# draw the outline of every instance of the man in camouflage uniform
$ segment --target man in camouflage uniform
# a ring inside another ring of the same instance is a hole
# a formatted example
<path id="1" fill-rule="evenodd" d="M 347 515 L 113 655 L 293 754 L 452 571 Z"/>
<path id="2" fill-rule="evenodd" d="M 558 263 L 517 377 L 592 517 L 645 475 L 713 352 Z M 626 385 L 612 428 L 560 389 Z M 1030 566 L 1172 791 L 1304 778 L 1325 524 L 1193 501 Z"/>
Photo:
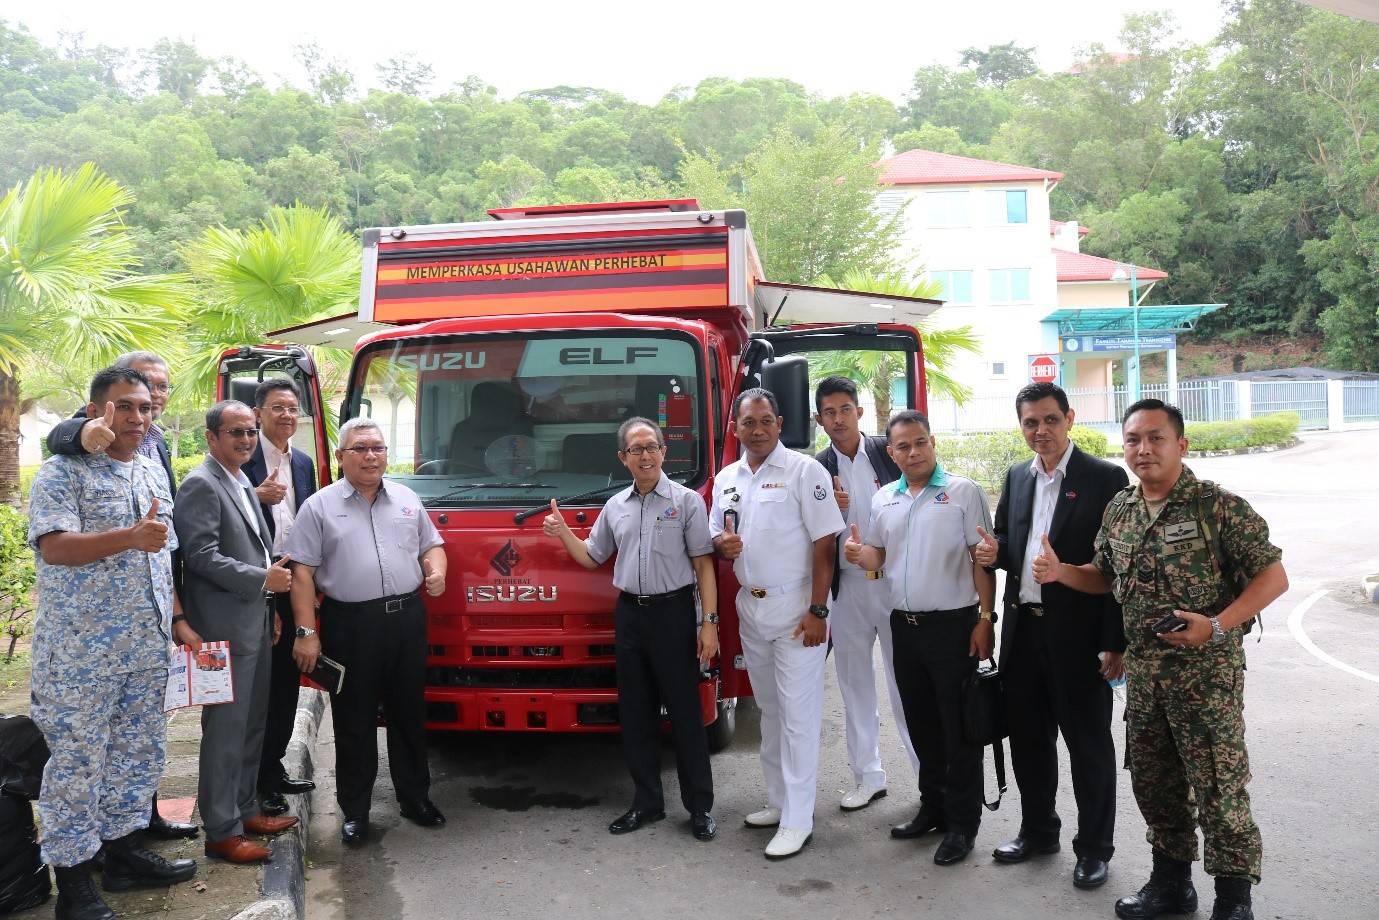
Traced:
<path id="1" fill-rule="evenodd" d="M 1120 492 L 1107 507 L 1091 564 L 1076 566 L 1060 563 L 1046 541 L 1032 571 L 1041 583 L 1056 581 L 1090 594 L 1111 591 L 1122 605 L 1127 643 L 1126 761 L 1153 852 L 1154 869 L 1147 885 L 1116 903 L 1117 916 L 1131 920 L 1195 911 L 1198 899 L 1189 874 L 1198 851 L 1196 827 L 1203 828 L 1206 872 L 1215 877 L 1216 899 L 1211 920 L 1253 920 L 1249 887 L 1261 877 L 1262 846 L 1246 788 L 1250 777 L 1243 722 L 1243 635 L 1256 615 L 1288 589 L 1280 550 L 1270 542 L 1267 524 L 1245 500 L 1197 478 L 1181 462 L 1189 447 L 1180 410 L 1150 398 L 1131 405 L 1123 418 L 1124 458 L 1141 482 Z M 1166 616 L 1175 616 L 1180 623 L 1160 624 Z"/>
<path id="2" fill-rule="evenodd" d="M 51 748 L 38 803 L 43 857 L 54 868 L 59 892 L 55 911 L 62 920 L 100 920 L 114 916 L 92 886 L 90 861 L 105 846 L 103 882 L 107 890 L 171 884 L 192 878 L 197 865 L 191 859 L 170 862 L 141 846 L 137 833 L 148 825 L 151 799 L 164 763 L 165 723 L 163 714 L 172 616 L 178 607 L 172 576 L 172 500 L 165 475 L 156 462 L 136 453 L 151 423 L 152 403 L 147 379 L 132 368 L 112 368 L 98 373 L 91 383 L 89 414 L 111 403 L 115 439 L 103 454 L 52 457 L 38 472 L 31 491 L 29 540 L 37 555 L 38 609 L 32 646 L 31 713 Z"/>

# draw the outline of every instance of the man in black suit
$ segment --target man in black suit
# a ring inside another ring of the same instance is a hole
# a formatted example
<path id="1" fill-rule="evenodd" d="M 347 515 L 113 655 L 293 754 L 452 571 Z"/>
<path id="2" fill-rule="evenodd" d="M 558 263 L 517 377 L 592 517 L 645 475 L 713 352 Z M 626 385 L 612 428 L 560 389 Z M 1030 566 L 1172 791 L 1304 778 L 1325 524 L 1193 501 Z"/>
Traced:
<path id="1" fill-rule="evenodd" d="M 136 452 L 160 463 L 166 475 L 170 495 L 175 498 L 177 485 L 163 431 L 157 422 L 166 407 L 171 391 L 168 366 L 163 358 L 150 352 L 137 351 L 121 355 L 113 362 L 113 367 L 133 369 L 144 375 L 149 383 L 153 422 Z M 74 455 L 102 453 L 116 439 L 113 428 L 114 406 L 108 403 L 103 416 L 88 417 L 86 408 L 79 409 L 73 417 L 53 427 L 47 437 L 47 446 L 51 454 Z M 194 837 L 199 832 L 195 824 L 167 820 L 159 814 L 157 792 L 152 799 L 150 823 L 147 832 L 155 837 L 173 839 Z M 174 581 L 180 585 L 180 555 L 175 551 L 173 557 Z"/>
<path id="2" fill-rule="evenodd" d="M 242 469 L 255 488 L 272 541 L 272 558 L 280 558 L 298 509 L 316 490 L 315 466 L 307 454 L 291 448 L 290 441 L 297 431 L 301 400 L 293 383 L 283 377 L 264 381 L 256 388 L 254 409 L 261 435 L 252 456 Z M 264 814 L 279 815 L 288 809 L 286 794 L 306 793 L 316 787 L 310 780 L 288 778 L 282 762 L 293 731 L 298 695 L 300 672 L 292 657 L 295 630 L 289 593 L 283 592 L 274 595 L 274 609 L 282 625 L 272 646 L 270 687 L 258 785 Z"/>
<path id="3" fill-rule="evenodd" d="M 1086 595 L 1057 584 L 1039 585 L 1030 574 L 1031 563 L 1045 545 L 1053 545 L 1060 559 L 1089 562 L 1106 505 L 1129 481 L 1123 468 L 1080 451 L 1068 438 L 1074 415 L 1064 391 L 1052 383 L 1036 383 L 1022 389 L 1015 399 L 1022 434 L 1036 455 L 1032 461 L 1015 463 L 1007 472 L 994 521 L 995 536 L 986 535 L 975 551 L 977 562 L 1007 571 L 999 666 L 1005 686 L 1013 766 L 1021 796 L 1022 822 L 1018 837 L 993 851 L 996 862 L 1013 863 L 1058 851 L 1061 822 L 1054 808 L 1058 768 L 1056 742 L 1060 730 L 1068 750 L 1079 825 L 1072 844 L 1077 857 L 1072 883 L 1082 889 L 1104 885 L 1113 848 L 1116 763 L 1111 731 L 1112 693 L 1108 681 L 1123 676 L 1122 655 L 1126 646 L 1120 608 L 1108 595 Z"/>

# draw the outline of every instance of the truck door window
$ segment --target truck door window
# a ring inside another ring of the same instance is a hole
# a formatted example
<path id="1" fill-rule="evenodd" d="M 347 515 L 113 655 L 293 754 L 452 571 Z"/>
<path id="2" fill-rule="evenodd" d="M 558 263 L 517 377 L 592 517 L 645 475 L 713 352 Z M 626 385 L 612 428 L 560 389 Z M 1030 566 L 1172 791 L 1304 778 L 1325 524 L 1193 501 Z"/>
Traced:
<path id="1" fill-rule="evenodd" d="M 518 506 L 547 501 L 554 494 L 568 494 L 631 480 L 617 453 L 616 432 L 622 421 L 638 415 L 659 424 L 667 443 L 665 473 L 685 483 L 698 480 L 702 466 L 702 364 L 696 347 L 688 338 L 640 333 L 629 335 L 611 333 L 433 338 L 383 342 L 360 355 L 351 394 L 352 416 L 365 404 L 382 427 L 389 447 L 389 472 L 435 504 Z"/>

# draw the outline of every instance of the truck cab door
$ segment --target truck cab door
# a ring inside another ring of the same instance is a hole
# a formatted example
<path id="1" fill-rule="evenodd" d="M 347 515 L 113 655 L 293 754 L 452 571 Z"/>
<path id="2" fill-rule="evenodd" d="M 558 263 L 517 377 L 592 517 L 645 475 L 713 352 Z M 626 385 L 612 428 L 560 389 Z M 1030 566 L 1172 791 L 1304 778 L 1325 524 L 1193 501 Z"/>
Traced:
<path id="1" fill-rule="evenodd" d="M 216 388 L 216 400 L 235 399 L 253 407 L 255 391 L 259 384 L 268 379 L 288 378 L 297 389 L 301 408 L 297 430 L 291 441 L 291 446 L 310 456 L 317 471 L 318 488 L 331 482 L 328 446 L 327 418 L 321 398 L 316 364 L 308 350 L 300 345 L 242 346 L 222 354 Z"/>

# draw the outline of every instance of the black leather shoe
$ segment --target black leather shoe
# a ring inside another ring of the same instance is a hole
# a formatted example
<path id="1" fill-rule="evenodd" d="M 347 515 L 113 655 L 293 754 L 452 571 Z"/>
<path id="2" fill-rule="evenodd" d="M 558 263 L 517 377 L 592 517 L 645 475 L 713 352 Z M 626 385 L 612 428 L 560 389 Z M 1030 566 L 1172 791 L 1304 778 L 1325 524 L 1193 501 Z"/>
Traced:
<path id="1" fill-rule="evenodd" d="M 132 834 L 118 840 L 107 842 L 105 848 L 106 855 L 103 868 L 102 885 L 106 891 L 121 891 L 137 887 L 165 887 L 190 880 L 196 874 L 197 864 L 193 859 L 168 860 L 156 853 L 138 844 L 136 836 Z"/>
<path id="2" fill-rule="evenodd" d="M 169 821 L 154 811 L 146 831 L 151 836 L 158 839 L 169 840 L 188 839 L 196 837 L 200 830 L 195 824 Z"/>
<path id="3" fill-rule="evenodd" d="M 1225 902 L 1218 900 L 1214 906 L 1210 920 L 1254 920 L 1252 905 L 1235 902 Z"/>
<path id="4" fill-rule="evenodd" d="M 691 829 L 694 837 L 702 841 L 712 840 L 716 835 L 716 822 L 708 812 L 691 814 Z"/>
<path id="5" fill-rule="evenodd" d="M 943 818 L 921 808 L 912 820 L 893 826 L 889 832 L 892 837 L 898 839 L 912 839 L 920 837 L 933 831 L 946 831 L 946 822 Z"/>
<path id="6" fill-rule="evenodd" d="M 942 866 L 953 865 L 965 859 L 971 852 L 975 844 L 975 836 L 966 835 L 958 832 L 948 832 L 934 853 L 934 864 Z"/>
<path id="7" fill-rule="evenodd" d="M 424 798 L 415 802 L 406 802 L 400 803 L 400 812 L 403 817 L 422 827 L 437 827 L 445 824 L 447 820 L 431 800 Z"/>
<path id="8" fill-rule="evenodd" d="M 1020 863 L 1035 855 L 1047 855 L 1059 852 L 1061 848 L 1059 841 L 1046 842 L 1040 843 L 1021 834 L 1012 840 L 997 847 L 992 854 L 994 860 L 1001 863 L 1010 864 Z"/>
<path id="9" fill-rule="evenodd" d="M 1136 894 L 1120 898 L 1115 905 L 1115 914 L 1122 920 L 1151 920 L 1163 913 L 1185 914 L 1197 911 L 1198 900 L 1195 888 L 1189 879 L 1172 879 L 1152 877 Z"/>
<path id="10" fill-rule="evenodd" d="M 343 843 L 348 846 L 355 847 L 361 846 L 368 841 L 369 833 L 369 821 L 367 817 L 359 818 L 346 818 L 341 827 L 341 838 Z"/>
<path id="11" fill-rule="evenodd" d="M 313 781 L 301 779 L 284 778 L 280 781 L 279 786 L 280 792 L 286 794 L 301 794 L 313 791 L 317 787 Z"/>
<path id="12" fill-rule="evenodd" d="M 1087 890 L 1099 888 L 1105 883 L 1108 877 L 1108 861 L 1089 856 L 1081 856 L 1077 859 L 1073 875 L 1073 883 L 1076 888 Z"/>
<path id="13" fill-rule="evenodd" d="M 266 815 L 273 816 L 278 816 L 288 812 L 289 804 L 284 794 L 280 792 L 264 794 L 261 798 L 261 812 Z"/>
<path id="14" fill-rule="evenodd" d="M 659 821 L 665 818 L 665 810 L 649 811 L 642 811 L 635 809 L 631 809 L 608 825 L 608 829 L 611 834 L 618 835 L 633 832 L 645 825 Z"/>

